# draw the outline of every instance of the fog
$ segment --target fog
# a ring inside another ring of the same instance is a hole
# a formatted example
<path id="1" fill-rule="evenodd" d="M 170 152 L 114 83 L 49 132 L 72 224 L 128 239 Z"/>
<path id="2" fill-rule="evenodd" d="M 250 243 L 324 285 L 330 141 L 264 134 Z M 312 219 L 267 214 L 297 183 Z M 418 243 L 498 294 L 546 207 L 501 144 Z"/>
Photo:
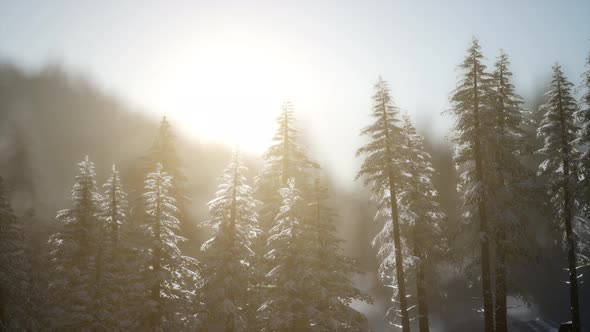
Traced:
<path id="1" fill-rule="evenodd" d="M 159 119 L 139 109 L 130 108 L 122 101 L 97 88 L 90 79 L 52 64 L 39 71 L 25 71 L 5 61 L 0 70 L 0 89 L 2 134 L 0 148 L 1 159 L 0 172 L 9 186 L 10 198 L 17 215 L 23 215 L 28 208 L 34 208 L 41 223 L 39 241 L 45 241 L 54 226 L 55 211 L 66 207 L 76 163 L 87 154 L 96 162 L 99 183 L 103 181 L 111 164 L 117 164 L 122 174 L 125 185 L 132 188 L 137 178 L 140 159 L 151 144 L 157 131 Z M 327 176 L 332 192 L 332 203 L 339 215 L 339 232 L 345 240 L 344 249 L 346 254 L 357 259 L 365 273 L 354 278 L 359 286 L 375 297 L 375 305 L 360 304 L 354 305 L 367 315 L 371 326 L 377 331 L 385 329 L 384 313 L 388 305 L 389 291 L 381 285 L 376 275 L 375 251 L 369 243 L 379 226 L 372 221 L 374 212 L 368 193 L 359 186 L 354 191 Z M 541 259 L 514 268 L 523 279 L 522 291 L 527 294 L 528 305 L 516 299 L 511 300 L 511 317 L 525 321 L 540 318 L 553 324 L 567 318 L 567 290 L 562 270 L 565 265 L 560 248 L 552 237 L 552 230 L 544 228 L 540 221 L 536 236 L 541 242 Z M 205 143 L 179 134 L 178 149 L 190 186 L 190 216 L 186 233 L 190 240 L 186 247 L 187 251 L 198 256 L 198 249 L 210 231 L 197 225 L 208 218 L 206 203 L 215 194 L 216 180 L 225 164 L 229 161 L 231 148 L 219 144 Z M 430 296 L 433 331 L 461 331 L 477 329 L 481 319 L 475 310 L 479 305 L 477 286 L 469 286 L 460 271 L 450 267 L 439 276 L 440 290 Z M 427 149 L 432 155 L 435 171 L 434 183 L 440 194 L 440 203 L 447 216 L 445 233 L 450 237 L 452 250 L 463 250 L 457 230 L 459 198 L 455 190 L 456 172 L 452 160 L 452 149 L 450 143 L 424 128 L 421 133 L 427 137 Z M 260 155 L 249 153 L 246 158 L 253 176 L 262 164 Z M 585 306 L 590 296 L 588 288 L 582 287 L 581 298 Z M 312 146 L 315 142 L 304 135 L 305 145 Z M 318 155 L 310 148 L 312 159 Z M 544 278 L 530 278 L 541 274 Z M 541 212 L 537 217 L 543 220 Z"/>

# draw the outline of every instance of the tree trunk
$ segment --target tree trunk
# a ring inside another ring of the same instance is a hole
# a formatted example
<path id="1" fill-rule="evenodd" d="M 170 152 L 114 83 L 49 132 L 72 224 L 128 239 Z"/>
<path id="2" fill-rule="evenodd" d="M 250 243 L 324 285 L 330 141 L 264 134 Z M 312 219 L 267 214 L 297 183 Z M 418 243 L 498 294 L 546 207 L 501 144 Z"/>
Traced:
<path id="1" fill-rule="evenodd" d="M 153 273 L 156 277 L 156 281 L 153 286 L 152 291 L 152 299 L 156 304 L 155 312 L 152 313 L 151 326 L 153 329 L 159 326 L 161 318 L 161 307 L 160 298 L 161 286 L 160 282 L 161 274 L 161 226 L 160 189 L 161 183 L 158 183 L 156 206 L 154 225 L 155 245 L 153 253 Z"/>
<path id="2" fill-rule="evenodd" d="M 564 214 L 566 234 L 568 250 L 569 284 L 570 282 L 570 304 L 572 320 L 572 332 L 581 332 L 580 320 L 577 279 L 576 266 L 577 261 L 576 257 L 575 248 L 576 245 L 572 227 L 571 200 L 570 195 L 570 189 L 567 183 L 569 176 L 567 176 L 564 185 L 564 202 L 565 208 Z M 564 176 L 566 176 L 567 167 L 564 167 Z"/>
<path id="3" fill-rule="evenodd" d="M 480 225 L 481 257 L 482 285 L 484 308 L 484 332 L 494 332 L 493 295 L 491 281 L 490 256 L 490 251 L 487 214 L 486 208 L 485 185 L 478 204 L 478 209 Z M 484 185 L 484 175 L 482 167 L 482 153 L 480 143 L 481 133 L 480 129 L 479 106 L 477 67 L 477 62 L 474 58 L 474 107 L 475 129 L 476 135 L 474 141 L 474 152 L 476 179 L 481 185 Z"/>
<path id="4" fill-rule="evenodd" d="M 396 274 L 398 289 L 398 298 L 400 305 L 402 332 L 410 332 L 410 326 L 407 305 L 405 282 L 405 275 L 403 269 L 403 261 L 401 249 L 401 240 L 398 210 L 394 180 L 390 170 L 389 175 L 389 181 L 390 199 L 393 228 L 393 236 L 396 266 Z"/>
<path id="5" fill-rule="evenodd" d="M 495 299 L 496 303 L 495 320 L 495 326 L 496 332 L 507 332 L 507 303 L 506 299 L 507 295 L 506 261 L 504 243 L 506 240 L 506 232 L 503 225 L 499 225 L 497 240 L 497 255 L 496 280 Z"/>
<path id="6" fill-rule="evenodd" d="M 558 104 L 560 115 L 561 128 L 563 141 L 562 142 L 562 153 L 565 157 L 563 159 L 563 176 L 564 212 L 564 219 L 568 252 L 568 263 L 570 290 L 570 305 L 572 324 L 572 332 L 581 332 L 578 294 L 577 276 L 576 269 L 577 262 L 575 250 L 576 246 L 572 223 L 572 202 L 570 182 L 570 162 L 569 157 L 571 153 L 570 144 L 565 137 L 567 137 L 565 116 L 563 112 L 563 107 L 561 99 L 561 88 L 560 81 L 558 78 Z"/>
<path id="7" fill-rule="evenodd" d="M 393 228 L 393 238 L 396 264 L 396 275 L 398 286 L 398 298 L 400 305 L 402 332 L 409 332 L 410 328 L 405 285 L 405 275 L 403 269 L 403 261 L 401 249 L 401 239 L 397 201 L 395 187 L 394 175 L 393 175 L 391 162 L 393 161 L 393 154 L 390 145 L 390 134 L 388 128 L 388 123 L 387 112 L 383 93 L 381 90 L 381 96 L 382 104 L 381 104 L 385 137 L 385 145 L 387 161 L 387 170 L 390 195 L 390 204 Z"/>
<path id="8" fill-rule="evenodd" d="M 496 232 L 496 258 L 495 309 L 495 328 L 496 332 L 507 332 L 507 303 L 506 299 L 507 295 L 506 260 L 506 228 L 503 220 L 498 220 Z M 505 166 L 504 157 L 501 151 L 503 140 L 505 127 L 503 89 L 503 67 L 501 64 L 500 69 L 500 101 L 499 99 L 500 107 L 498 117 L 498 125 L 499 135 L 497 151 L 497 163 L 501 169 L 498 173 L 497 185 L 496 190 L 500 189 L 504 187 L 504 179 L 501 172 Z"/>
<path id="9" fill-rule="evenodd" d="M 418 242 L 418 237 L 416 226 L 414 226 L 414 254 L 419 260 L 417 267 L 416 278 L 416 286 L 418 306 L 419 324 L 419 332 L 429 332 L 429 313 L 427 300 L 426 295 L 425 272 L 424 270 L 425 268 L 424 256 L 420 249 Z"/>

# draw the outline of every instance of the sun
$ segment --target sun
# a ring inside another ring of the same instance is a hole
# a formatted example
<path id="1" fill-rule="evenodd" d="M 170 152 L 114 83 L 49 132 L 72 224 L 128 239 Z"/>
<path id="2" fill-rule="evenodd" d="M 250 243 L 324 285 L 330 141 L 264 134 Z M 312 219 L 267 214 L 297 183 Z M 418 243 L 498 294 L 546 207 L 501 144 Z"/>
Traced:
<path id="1" fill-rule="evenodd" d="M 158 85 L 153 88 L 156 105 L 177 122 L 180 130 L 195 138 L 232 145 L 239 145 L 242 149 L 258 152 L 263 151 L 269 144 L 275 129 L 275 119 L 279 114 L 281 104 L 288 100 L 296 103 L 302 96 L 305 89 L 303 64 L 299 63 L 288 50 L 266 41 L 265 38 L 239 35 L 221 36 L 201 41 L 197 44 L 175 48 L 175 53 L 170 55 L 170 64 L 155 74 Z"/>

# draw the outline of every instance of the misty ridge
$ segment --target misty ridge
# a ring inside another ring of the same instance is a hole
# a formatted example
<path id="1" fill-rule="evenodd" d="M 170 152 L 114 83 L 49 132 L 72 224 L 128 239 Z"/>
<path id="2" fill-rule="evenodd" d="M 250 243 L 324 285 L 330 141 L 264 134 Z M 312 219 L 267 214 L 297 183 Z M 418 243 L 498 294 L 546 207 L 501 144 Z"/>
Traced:
<path id="1" fill-rule="evenodd" d="M 587 285 L 590 203 L 590 56 L 580 85 L 578 77 L 566 78 L 558 65 L 546 70 L 553 75 L 532 98 L 522 99 L 513 83 L 508 53 L 484 58 L 474 38 L 461 64 L 456 89 L 449 92 L 452 108 L 440 115 L 454 118 L 455 126 L 444 141 L 427 129 L 428 119 L 412 119 L 399 109 L 386 77 L 379 77 L 363 111 L 372 117 L 349 135 L 363 135 L 356 158 L 362 160 L 355 189 L 341 187 L 309 152 L 314 143 L 299 125 L 296 100 L 277 106 L 275 136 L 264 155 L 254 155 L 226 145 L 201 142 L 179 135 L 173 119 L 150 117 L 100 89 L 90 80 L 55 64 L 31 72 L 5 61 L 0 66 L 0 171 L 2 190 L 0 201 L 0 330 L 111 331 L 474 331 L 557 331 L 561 323 L 572 321 L 571 332 L 590 329 L 590 290 Z"/>

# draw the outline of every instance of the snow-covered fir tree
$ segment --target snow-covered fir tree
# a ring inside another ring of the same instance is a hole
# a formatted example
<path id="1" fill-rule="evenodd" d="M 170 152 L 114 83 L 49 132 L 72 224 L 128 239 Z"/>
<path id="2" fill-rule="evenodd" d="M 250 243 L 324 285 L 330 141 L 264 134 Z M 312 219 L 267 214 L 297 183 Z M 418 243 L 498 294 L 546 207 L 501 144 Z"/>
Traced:
<path id="1" fill-rule="evenodd" d="M 319 168 L 317 164 L 309 160 L 305 153 L 303 148 L 298 141 L 299 131 L 295 128 L 294 108 L 292 102 L 287 102 L 282 105 L 282 111 L 280 115 L 276 120 L 278 127 L 272 139 L 273 143 L 268 149 L 263 156 L 265 165 L 261 173 L 256 178 L 256 196 L 262 203 L 260 214 L 261 225 L 263 231 L 267 231 L 272 225 L 282 201 L 278 191 L 281 188 L 286 187 L 288 179 L 293 178 L 301 186 L 305 182 L 310 180 L 309 173 L 312 169 Z"/>
<path id="2" fill-rule="evenodd" d="M 140 302 L 145 300 L 145 286 L 141 279 L 140 271 L 147 265 L 146 253 L 141 250 L 145 245 L 139 229 L 130 222 L 128 214 L 128 204 L 127 195 L 123 188 L 118 169 L 113 165 L 109 176 L 103 187 L 103 191 L 99 214 L 103 233 L 102 240 L 105 250 L 105 261 L 103 293 L 103 305 L 102 310 L 112 329 L 126 330 L 139 328 L 140 320 L 139 308 L 141 308 Z"/>
<path id="3" fill-rule="evenodd" d="M 580 129 L 578 133 L 578 138 L 577 142 L 581 147 L 583 153 L 580 159 L 580 164 L 579 166 L 581 182 L 580 187 L 580 201 L 582 212 L 586 218 L 590 218 L 590 53 L 586 60 L 586 65 L 587 69 L 582 76 L 583 81 L 582 86 L 583 96 L 576 117 L 580 124 Z"/>
<path id="4" fill-rule="evenodd" d="M 564 243 L 567 250 L 572 331 L 580 332 L 580 314 L 578 294 L 577 253 L 579 242 L 575 233 L 575 197 L 577 180 L 577 165 L 580 155 L 574 145 L 578 128 L 575 122 L 575 115 L 578 110 L 578 105 L 572 94 L 572 83 L 567 80 L 559 64 L 554 64 L 553 69 L 553 75 L 548 93 L 549 101 L 541 107 L 544 113 L 544 117 L 538 130 L 538 135 L 544 139 L 544 147 L 538 151 L 545 159 L 539 168 L 539 172 L 549 174 L 549 180 L 546 186 L 555 210 L 558 223 L 565 233 Z"/>
<path id="5" fill-rule="evenodd" d="M 188 195 L 188 181 L 184 173 L 181 160 L 176 149 L 176 142 L 177 138 L 170 123 L 164 116 L 160 123 L 158 134 L 144 159 L 144 174 L 150 173 L 156 168 L 157 164 L 161 164 L 164 171 L 172 177 L 170 192 L 171 197 L 175 199 L 178 210 L 177 217 L 179 219 L 182 233 L 185 237 L 192 236 L 195 225 L 190 223 L 186 215 L 186 208 L 190 202 Z"/>
<path id="6" fill-rule="evenodd" d="M 82 330 L 105 329 L 99 309 L 100 303 L 102 276 L 101 277 L 102 262 L 98 244 L 100 229 L 97 217 L 98 205 L 101 199 L 96 187 L 94 164 L 86 156 L 84 160 L 78 164 L 78 172 L 71 193 L 72 207 L 58 212 L 56 218 L 60 225 L 59 231 L 50 237 L 50 283 L 48 291 L 51 304 L 49 311 L 53 328 Z"/>
<path id="7" fill-rule="evenodd" d="M 490 76 L 486 71 L 486 67 L 482 62 L 483 57 L 478 40 L 473 38 L 471 45 L 468 49 L 466 57 L 459 67 L 462 71 L 462 75 L 450 98 L 452 105 L 450 112 L 455 118 L 454 130 L 455 134 L 454 141 L 456 148 L 454 159 L 460 171 L 458 190 L 462 198 L 462 213 L 466 224 L 470 231 L 464 234 L 475 234 L 472 238 L 478 239 L 481 250 L 479 257 L 473 257 L 472 262 L 479 262 L 481 266 L 481 279 L 483 295 L 484 332 L 492 332 L 494 328 L 494 310 L 491 265 L 491 239 L 489 201 L 491 188 L 489 182 L 489 151 L 492 142 L 494 123 L 490 105 L 491 89 Z"/>
<path id="8" fill-rule="evenodd" d="M 292 178 L 296 181 L 298 189 L 306 192 L 311 188 L 312 182 L 311 172 L 320 167 L 315 163 L 310 161 L 299 141 L 299 132 L 296 128 L 293 103 L 287 102 L 282 105 L 282 112 L 276 120 L 278 127 L 273 137 L 272 143 L 263 156 L 265 164 L 261 172 L 255 179 L 255 198 L 260 201 L 259 216 L 259 234 L 252 244 L 252 248 L 256 254 L 253 263 L 257 280 L 255 284 L 262 285 L 264 281 L 264 276 L 271 268 L 264 257 L 267 252 L 267 240 L 270 231 L 275 225 L 276 218 L 283 200 L 278 190 L 287 186 L 287 179 Z M 266 291 L 257 287 L 252 302 L 258 301 L 257 308 L 263 303 Z"/>
<path id="9" fill-rule="evenodd" d="M 265 258 L 271 267 L 270 271 L 265 276 L 264 285 L 266 289 L 264 301 L 258 310 L 258 318 L 260 322 L 262 331 L 309 331 L 311 327 L 310 320 L 315 314 L 317 309 L 313 302 L 314 296 L 314 290 L 318 290 L 318 279 L 311 267 L 316 265 L 317 257 L 313 249 L 308 226 L 305 222 L 306 214 L 305 204 L 300 191 L 296 186 L 294 179 L 289 179 L 286 187 L 280 189 L 282 204 L 275 219 L 274 226 L 270 229 L 269 233 Z"/>
<path id="10" fill-rule="evenodd" d="M 22 219 L 15 215 L 7 198 L 7 193 L 4 181 L 0 176 L 0 330 L 15 331 L 35 330 L 39 328 L 31 310 L 30 263 L 26 255 L 28 240 L 24 230 Z"/>
<path id="11" fill-rule="evenodd" d="M 253 189 L 248 185 L 246 177 L 247 169 L 241 160 L 237 149 L 233 155 L 232 160 L 223 172 L 215 199 L 208 203 L 210 219 L 203 223 L 213 229 L 213 237 L 204 243 L 201 248 L 203 252 L 202 267 L 203 286 L 202 293 L 209 314 L 208 323 L 210 328 L 221 328 L 225 331 L 245 331 L 253 328 L 248 326 L 249 319 L 257 308 L 249 307 L 252 294 L 252 259 L 254 254 L 250 247 L 257 233 L 257 208 L 260 203 L 253 198 Z"/>
<path id="12" fill-rule="evenodd" d="M 534 173 L 529 170 L 521 163 L 520 158 L 526 154 L 527 149 L 524 129 L 527 121 L 524 116 L 522 98 L 515 92 L 508 55 L 502 50 L 495 63 L 491 79 L 492 88 L 491 107 L 495 122 L 490 160 L 493 171 L 490 175 L 490 179 L 493 190 L 489 202 L 492 221 L 490 227 L 494 236 L 495 251 L 495 326 L 496 332 L 504 332 L 508 331 L 507 316 L 507 305 L 506 298 L 509 292 L 515 296 L 514 283 L 509 280 L 508 264 L 527 258 L 530 252 L 529 247 L 535 242 L 527 236 L 526 227 L 530 217 L 524 211 L 530 211 L 532 192 L 534 188 Z"/>
<path id="13" fill-rule="evenodd" d="M 371 115 L 374 119 L 373 123 L 361 131 L 361 135 L 367 135 L 370 140 L 366 145 L 357 150 L 357 157 L 363 155 L 365 158 L 356 179 L 363 177 L 365 186 L 370 186 L 378 206 L 377 220 L 385 219 L 384 226 L 373 243 L 379 246 L 378 252 L 382 260 L 382 268 L 392 263 L 395 268 L 395 275 L 393 279 L 396 285 L 394 296 L 399 304 L 399 314 L 402 331 L 407 332 L 410 327 L 406 294 L 406 284 L 404 269 L 404 260 L 406 253 L 402 252 L 403 245 L 401 235 L 398 201 L 397 195 L 401 184 L 404 180 L 403 169 L 403 153 L 402 130 L 400 126 L 399 111 L 392 100 L 388 83 L 380 77 L 375 86 L 374 104 Z M 381 269 L 382 273 L 388 269 Z"/>
<path id="14" fill-rule="evenodd" d="M 429 332 L 428 292 L 432 290 L 431 286 L 435 281 L 436 266 L 444 256 L 446 249 L 441 230 L 441 225 L 445 217 L 438 203 L 438 194 L 432 182 L 434 171 L 431 164 L 431 157 L 425 150 L 422 136 L 417 134 L 407 114 L 403 118 L 403 138 L 405 142 L 404 154 L 406 163 L 404 166 L 404 170 L 408 177 L 400 190 L 401 216 L 403 223 L 407 228 L 403 234 L 410 246 L 409 250 L 414 257 L 413 264 L 410 269 L 414 274 L 417 311 L 417 317 L 420 332 Z"/>
<path id="15" fill-rule="evenodd" d="M 313 242 L 307 244 L 314 247 L 316 258 L 313 270 L 318 281 L 319 290 L 315 291 L 317 312 L 310 318 L 314 331 L 362 331 L 366 329 L 366 318 L 359 312 L 349 307 L 353 300 L 363 301 L 371 303 L 372 299 L 354 286 L 350 276 L 354 273 L 361 273 L 355 261 L 341 253 L 343 240 L 338 237 L 337 217 L 328 204 L 329 196 L 328 189 L 320 184 L 320 180 L 316 179 L 314 184 L 313 193 L 308 206 L 308 210 L 310 221 L 309 225 Z"/>
<path id="16" fill-rule="evenodd" d="M 160 330 L 194 330 L 198 323 L 195 313 L 197 307 L 195 293 L 199 280 L 196 270 L 197 265 L 195 260 L 183 255 L 178 245 L 187 239 L 179 235 L 180 229 L 180 222 L 177 217 L 179 211 L 176 205 L 176 201 L 172 196 L 173 185 L 172 176 L 165 172 L 161 164 L 157 164 L 154 172 L 148 174 L 145 183 L 145 190 L 144 194 L 147 219 L 143 226 L 149 233 L 149 267 L 144 273 L 149 289 L 149 298 L 146 310 L 149 314 L 149 325 L 151 329 Z"/>

